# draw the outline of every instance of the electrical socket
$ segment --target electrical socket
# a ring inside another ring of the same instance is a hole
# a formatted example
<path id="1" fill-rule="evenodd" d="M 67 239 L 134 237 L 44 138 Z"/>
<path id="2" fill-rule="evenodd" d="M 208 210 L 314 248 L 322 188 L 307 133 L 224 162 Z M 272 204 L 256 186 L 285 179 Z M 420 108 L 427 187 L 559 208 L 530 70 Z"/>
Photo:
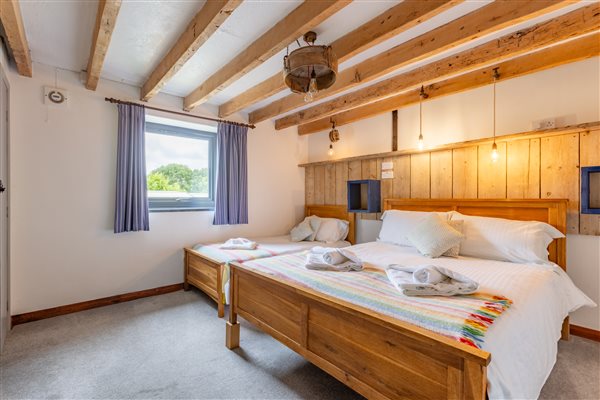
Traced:
<path id="1" fill-rule="evenodd" d="M 532 122 L 532 126 L 533 130 L 543 130 L 552 129 L 556 127 L 556 119 L 554 118 L 547 118 L 549 119 L 537 120 Z"/>

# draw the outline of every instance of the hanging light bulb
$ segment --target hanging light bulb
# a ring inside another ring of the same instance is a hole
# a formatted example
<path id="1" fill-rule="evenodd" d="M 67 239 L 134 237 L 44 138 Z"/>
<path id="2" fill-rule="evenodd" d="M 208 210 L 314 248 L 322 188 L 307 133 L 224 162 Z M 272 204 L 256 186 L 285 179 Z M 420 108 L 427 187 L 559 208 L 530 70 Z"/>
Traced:
<path id="1" fill-rule="evenodd" d="M 429 96 L 425 93 L 423 85 L 422 85 L 419 95 L 420 98 L 419 103 L 419 124 L 420 122 L 419 131 L 418 144 L 418 148 L 421 152 L 424 148 L 424 141 L 422 131 L 422 103 L 423 99 L 427 98 Z"/>
<path id="2" fill-rule="evenodd" d="M 334 155 L 333 144 L 330 144 L 328 152 L 328 156 L 330 156 L 330 157 Z"/>
<path id="3" fill-rule="evenodd" d="M 311 78 L 309 84 L 308 89 L 304 97 L 304 101 L 306 102 L 310 102 L 314 99 L 314 95 L 318 92 L 318 89 L 316 75 L 314 68 L 313 69 L 311 74 Z"/>
<path id="4" fill-rule="evenodd" d="M 496 82 L 499 77 L 498 66 L 492 70 L 494 71 L 493 78 L 494 78 L 493 85 L 493 141 L 492 150 L 491 154 L 492 162 L 496 163 L 499 157 L 497 145 L 495 141 L 496 131 Z"/>
<path id="5" fill-rule="evenodd" d="M 494 142 L 492 146 L 492 154 L 491 152 L 492 161 L 495 162 L 497 161 L 499 156 L 498 153 L 497 144 Z"/>

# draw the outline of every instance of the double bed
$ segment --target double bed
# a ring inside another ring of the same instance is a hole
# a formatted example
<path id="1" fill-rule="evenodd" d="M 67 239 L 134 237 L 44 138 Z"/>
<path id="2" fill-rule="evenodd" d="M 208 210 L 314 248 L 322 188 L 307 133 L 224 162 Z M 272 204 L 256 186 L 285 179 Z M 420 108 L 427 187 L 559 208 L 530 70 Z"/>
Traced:
<path id="1" fill-rule="evenodd" d="M 586 303 L 586 298 L 574 286 L 565 273 L 565 238 L 553 240 L 548 248 L 549 258 L 556 266 L 523 264 L 464 257 L 434 259 L 436 264 L 464 274 L 479 282 L 481 291 L 505 296 L 513 301 L 512 306 L 491 325 L 481 346 L 474 347 L 399 318 L 398 307 L 394 307 L 393 293 L 380 285 L 378 295 L 372 295 L 373 287 L 365 288 L 360 274 L 335 275 L 355 291 L 351 296 L 343 295 L 339 285 L 326 272 L 318 281 L 302 278 L 301 254 L 231 264 L 231 306 L 226 331 L 226 346 L 231 349 L 238 347 L 240 330 L 237 318 L 241 316 L 369 399 L 421 398 L 438 399 L 442 398 L 475 399 L 496 398 L 535 398 L 555 363 L 558 338 L 568 338 L 568 313 L 572 308 Z M 564 233 L 566 224 L 566 200 L 435 200 L 389 199 L 384 202 L 386 210 L 433 211 L 457 211 L 463 214 L 548 223 Z M 430 262 L 413 248 L 375 242 L 350 247 L 365 263 L 365 274 L 371 274 L 373 278 L 383 280 L 385 266 L 396 263 L 415 264 Z"/>
<path id="2" fill-rule="evenodd" d="M 317 216 L 323 218 L 333 218 L 349 221 L 347 240 L 326 244 L 314 241 L 303 241 L 295 242 L 290 239 L 290 235 L 282 235 L 273 237 L 255 238 L 259 246 L 254 250 L 225 250 L 220 248 L 221 243 L 201 244 L 184 248 L 184 290 L 189 290 L 190 285 L 195 287 L 204 292 L 217 303 L 218 317 L 224 317 L 224 305 L 229 302 L 227 298 L 229 275 L 229 265 L 233 262 L 240 262 L 301 252 L 317 246 L 344 247 L 354 244 L 355 232 L 355 223 L 354 214 L 348 212 L 345 206 L 325 205 L 306 205 L 305 210 L 305 216 Z"/>

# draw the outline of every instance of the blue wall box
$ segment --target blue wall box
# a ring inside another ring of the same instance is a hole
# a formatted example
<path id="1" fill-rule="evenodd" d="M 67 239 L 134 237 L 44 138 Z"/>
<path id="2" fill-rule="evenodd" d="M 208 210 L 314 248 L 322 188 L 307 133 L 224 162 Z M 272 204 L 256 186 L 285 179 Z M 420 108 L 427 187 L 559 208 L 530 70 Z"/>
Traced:
<path id="1" fill-rule="evenodd" d="M 581 167 L 581 214 L 600 214 L 600 166 L 595 166 L 591 167 Z"/>
<path id="2" fill-rule="evenodd" d="M 376 213 L 381 211 L 381 205 L 380 180 L 355 180 L 347 182 L 348 210 L 349 212 L 362 213 Z"/>

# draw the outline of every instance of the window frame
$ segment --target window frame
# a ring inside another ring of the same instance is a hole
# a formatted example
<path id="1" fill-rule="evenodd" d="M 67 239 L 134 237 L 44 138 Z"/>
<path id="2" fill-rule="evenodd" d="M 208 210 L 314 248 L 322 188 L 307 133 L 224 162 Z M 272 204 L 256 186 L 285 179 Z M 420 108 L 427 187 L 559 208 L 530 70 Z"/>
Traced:
<path id="1" fill-rule="evenodd" d="M 216 181 L 217 133 L 198 129 L 194 129 L 152 122 L 146 121 L 144 134 L 150 133 L 171 136 L 204 140 L 208 140 L 208 149 L 209 189 L 208 198 L 151 198 L 148 196 L 149 212 L 168 212 L 191 211 L 214 211 L 215 203 Z"/>

